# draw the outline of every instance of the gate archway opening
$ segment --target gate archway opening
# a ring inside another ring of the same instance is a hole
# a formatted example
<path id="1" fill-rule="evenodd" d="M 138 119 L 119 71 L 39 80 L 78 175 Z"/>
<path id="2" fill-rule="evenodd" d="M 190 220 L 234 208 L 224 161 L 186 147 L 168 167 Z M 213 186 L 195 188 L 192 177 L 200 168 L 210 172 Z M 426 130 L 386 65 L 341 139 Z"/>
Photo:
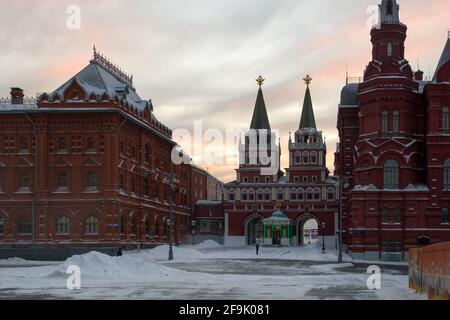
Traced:
<path id="1" fill-rule="evenodd" d="M 319 239 L 319 223 L 316 217 L 310 216 L 306 216 L 298 221 L 297 229 L 298 245 L 301 246 L 305 246 L 314 244 L 318 243 Z"/>
<path id="2" fill-rule="evenodd" d="M 255 245 L 258 241 L 258 239 L 262 239 L 263 235 L 263 222 L 261 217 L 257 216 L 249 220 L 246 225 L 246 241 L 247 245 Z"/>

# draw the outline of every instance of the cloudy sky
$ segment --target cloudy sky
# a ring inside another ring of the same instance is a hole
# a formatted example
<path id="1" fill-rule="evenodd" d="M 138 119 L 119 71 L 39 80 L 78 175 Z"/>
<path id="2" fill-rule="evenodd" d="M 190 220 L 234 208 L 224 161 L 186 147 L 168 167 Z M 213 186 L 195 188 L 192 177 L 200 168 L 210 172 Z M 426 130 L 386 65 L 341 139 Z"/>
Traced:
<path id="1" fill-rule="evenodd" d="M 135 84 L 141 97 L 153 100 L 156 116 L 172 129 L 183 128 L 192 129 L 194 121 L 203 121 L 203 129 L 249 128 L 257 91 L 255 77 L 261 74 L 266 78 L 264 93 L 272 128 L 280 129 L 283 152 L 283 167 L 287 166 L 287 135 L 298 128 L 305 86 L 301 78 L 310 73 L 314 79 L 311 87 L 317 123 L 328 140 L 328 167 L 333 170 L 333 154 L 337 140 L 336 119 L 340 91 L 345 82 L 346 64 L 351 76 L 360 77 L 371 56 L 370 30 L 367 26 L 370 8 L 382 1 L 374 0 L 358 0 L 346 1 L 324 0 L 307 1 L 299 0 L 105 0 L 39 0 L 6 1 L 0 0 L 0 38 L 3 42 L 0 57 L 0 96 L 8 96 L 10 86 L 21 86 L 30 97 L 39 92 L 52 91 L 86 65 L 91 57 L 93 43 L 104 54 L 134 76 Z M 427 76 L 433 73 L 447 37 L 447 30 L 450 26 L 450 1 L 446 0 L 399 0 L 401 20 L 409 26 L 406 55 L 415 70 L 418 63 Z M 199 163 L 225 181 L 233 180 L 235 164 L 210 165 Z M 80 29 L 74 22 L 71 4 L 80 7 Z M 236 154 L 236 147 L 215 145 L 227 154 Z"/>

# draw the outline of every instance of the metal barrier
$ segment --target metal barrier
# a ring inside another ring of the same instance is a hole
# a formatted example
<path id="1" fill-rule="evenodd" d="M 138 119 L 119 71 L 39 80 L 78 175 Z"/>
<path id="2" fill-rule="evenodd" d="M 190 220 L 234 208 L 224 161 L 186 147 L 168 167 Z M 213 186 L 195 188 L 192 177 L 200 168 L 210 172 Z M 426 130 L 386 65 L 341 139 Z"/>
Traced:
<path id="1" fill-rule="evenodd" d="M 427 294 L 430 300 L 450 300 L 450 242 L 446 242 L 421 248 L 411 249 L 409 256 L 409 287 L 420 294 Z"/>

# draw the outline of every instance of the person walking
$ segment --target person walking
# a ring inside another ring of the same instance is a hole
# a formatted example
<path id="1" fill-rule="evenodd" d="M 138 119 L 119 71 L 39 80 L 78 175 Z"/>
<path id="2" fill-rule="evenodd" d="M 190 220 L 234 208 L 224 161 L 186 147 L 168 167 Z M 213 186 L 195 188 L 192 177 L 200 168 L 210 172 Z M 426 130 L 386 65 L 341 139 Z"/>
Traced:
<path id="1" fill-rule="evenodd" d="M 123 255 L 122 250 L 122 248 L 119 248 L 117 255 L 119 257 Z"/>
<path id="2" fill-rule="evenodd" d="M 260 245 L 258 241 L 256 244 L 256 255 L 259 255 L 259 251 Z"/>

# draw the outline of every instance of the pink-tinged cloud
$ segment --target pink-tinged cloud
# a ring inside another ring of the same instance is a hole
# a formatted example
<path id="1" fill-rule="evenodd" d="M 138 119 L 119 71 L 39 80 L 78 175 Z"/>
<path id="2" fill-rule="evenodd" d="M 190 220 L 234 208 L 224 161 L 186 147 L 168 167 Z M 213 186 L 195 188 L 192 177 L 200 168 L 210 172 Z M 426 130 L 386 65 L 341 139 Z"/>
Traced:
<path id="1" fill-rule="evenodd" d="M 137 89 L 142 98 L 153 100 L 156 116 L 171 128 L 192 128 L 195 120 L 203 120 L 205 129 L 248 128 L 251 119 L 257 90 L 254 78 L 261 73 L 267 80 L 264 91 L 272 128 L 280 129 L 283 149 L 282 167 L 287 167 L 287 145 L 288 133 L 298 128 L 305 87 L 301 79 L 306 74 L 311 74 L 314 79 L 311 88 L 317 124 L 327 138 L 328 148 L 328 166 L 333 172 L 333 153 L 337 141 L 336 118 L 341 88 L 345 82 L 346 67 L 350 76 L 360 77 L 371 58 L 370 30 L 366 26 L 369 16 L 366 12 L 368 7 L 378 4 L 379 0 L 336 1 L 332 0 L 307 1 L 289 0 L 216 0 L 133 0 L 125 3 L 119 0 L 41 0 L 22 0 L 0 3 L 0 38 L 3 42 L 0 57 L 0 96 L 6 96 L 11 86 L 22 86 L 28 95 L 55 89 L 86 65 L 91 57 L 93 44 L 116 63 L 134 76 Z M 432 75 L 447 37 L 449 24 L 450 0 L 399 0 L 401 21 L 408 25 L 408 38 L 406 44 L 406 57 L 415 69 L 418 61 L 426 76 Z M 81 11 L 81 30 L 69 30 L 66 25 L 69 16 L 66 11 L 69 5 L 78 5 Z M 226 181 L 232 180 L 235 175 L 233 164 L 209 166 L 210 171 Z M 226 152 L 233 152 L 232 148 L 227 148 Z"/>

